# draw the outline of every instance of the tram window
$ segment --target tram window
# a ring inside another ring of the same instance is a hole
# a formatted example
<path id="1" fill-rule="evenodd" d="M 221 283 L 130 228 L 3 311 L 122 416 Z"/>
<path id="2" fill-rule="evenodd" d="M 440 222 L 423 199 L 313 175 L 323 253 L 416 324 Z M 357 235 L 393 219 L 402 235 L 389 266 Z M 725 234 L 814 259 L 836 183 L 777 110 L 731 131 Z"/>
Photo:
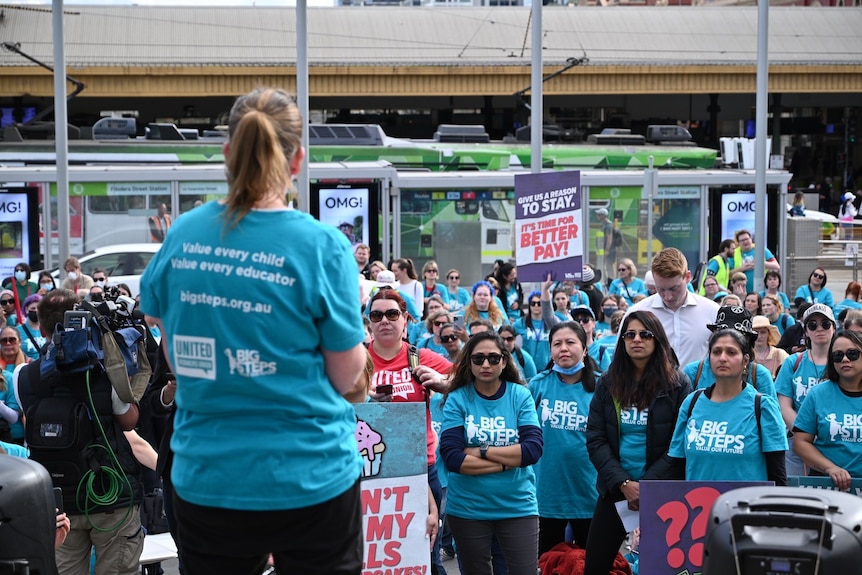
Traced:
<path id="1" fill-rule="evenodd" d="M 455 210 L 458 215 L 473 215 L 479 213 L 479 202 L 474 200 L 460 200 L 455 202 Z"/>
<path id="2" fill-rule="evenodd" d="M 131 210 L 140 209 L 144 208 L 146 200 L 145 196 L 141 195 L 124 195 L 120 196 L 89 196 L 88 201 L 89 211 L 93 213 L 127 213 Z"/>
<path id="3" fill-rule="evenodd" d="M 431 211 L 431 203 L 430 194 L 424 193 L 403 193 L 401 197 L 401 210 L 402 214 L 429 214 Z"/>
<path id="4" fill-rule="evenodd" d="M 171 211 L 171 199 L 170 195 L 150 195 L 149 198 L 149 209 L 153 210 L 157 210 L 159 206 L 163 203 L 166 205 L 167 211 L 170 215 Z"/>
<path id="5" fill-rule="evenodd" d="M 208 201 L 207 196 L 202 194 L 180 195 L 180 214 L 185 213 L 199 206 Z"/>

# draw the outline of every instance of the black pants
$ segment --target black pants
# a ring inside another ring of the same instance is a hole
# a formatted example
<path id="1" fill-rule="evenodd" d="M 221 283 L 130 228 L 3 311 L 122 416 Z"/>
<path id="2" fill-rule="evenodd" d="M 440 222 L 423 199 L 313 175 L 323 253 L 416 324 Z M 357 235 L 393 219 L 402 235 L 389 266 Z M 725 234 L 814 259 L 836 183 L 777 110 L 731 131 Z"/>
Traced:
<path id="1" fill-rule="evenodd" d="M 584 575 L 608 575 L 613 565 L 614 560 L 626 536 L 626 532 L 615 506 L 615 500 L 612 496 L 603 498 L 600 496 L 597 502 L 587 538 Z"/>
<path id="2" fill-rule="evenodd" d="M 281 575 L 357 575 L 361 572 L 363 553 L 362 522 L 360 502 L 360 481 L 340 495 L 323 503 L 299 509 L 271 511 L 246 511 L 199 506 L 185 501 L 174 493 L 174 509 L 177 520 L 179 552 L 183 562 L 183 572 L 188 575 L 258 575 L 264 570 L 268 554 L 272 552 L 277 572 Z"/>
<path id="3" fill-rule="evenodd" d="M 587 540 L 591 522 L 591 519 L 562 519 L 539 517 L 539 542 L 538 553 L 539 557 L 561 542 L 568 542 L 566 536 L 567 527 L 571 525 L 573 541 L 582 548 L 586 548 Z"/>

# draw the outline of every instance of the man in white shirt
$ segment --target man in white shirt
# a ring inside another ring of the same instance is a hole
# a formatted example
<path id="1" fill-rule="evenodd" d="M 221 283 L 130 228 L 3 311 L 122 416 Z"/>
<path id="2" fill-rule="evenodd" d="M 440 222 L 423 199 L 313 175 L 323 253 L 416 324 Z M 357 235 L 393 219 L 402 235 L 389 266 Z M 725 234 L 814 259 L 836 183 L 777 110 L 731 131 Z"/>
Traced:
<path id="1" fill-rule="evenodd" d="M 688 291 L 687 286 L 692 279 L 685 256 L 677 248 L 666 248 L 655 255 L 652 261 L 651 268 L 657 293 L 629 307 L 626 314 L 636 310 L 650 311 L 655 314 L 662 324 L 681 366 L 704 357 L 708 349 L 708 340 L 711 334 L 706 325 L 712 323 L 719 308 L 718 304 L 706 298 Z"/>

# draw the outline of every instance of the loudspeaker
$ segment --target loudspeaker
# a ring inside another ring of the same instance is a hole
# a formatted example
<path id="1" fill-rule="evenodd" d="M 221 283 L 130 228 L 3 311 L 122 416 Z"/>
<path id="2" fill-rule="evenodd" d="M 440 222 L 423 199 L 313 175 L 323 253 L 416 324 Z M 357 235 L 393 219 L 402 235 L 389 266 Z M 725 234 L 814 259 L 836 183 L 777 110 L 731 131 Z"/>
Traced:
<path id="1" fill-rule="evenodd" d="M 46 469 L 35 461 L 0 454 L 0 574 L 31 575 L 57 575 L 54 548 L 56 525 L 56 515 L 52 481 Z"/>
<path id="2" fill-rule="evenodd" d="M 792 487 L 747 487 L 726 492 L 717 499 L 712 508 L 705 541 L 703 575 L 801 575 L 857 573 L 862 560 L 862 499 L 844 492 Z"/>

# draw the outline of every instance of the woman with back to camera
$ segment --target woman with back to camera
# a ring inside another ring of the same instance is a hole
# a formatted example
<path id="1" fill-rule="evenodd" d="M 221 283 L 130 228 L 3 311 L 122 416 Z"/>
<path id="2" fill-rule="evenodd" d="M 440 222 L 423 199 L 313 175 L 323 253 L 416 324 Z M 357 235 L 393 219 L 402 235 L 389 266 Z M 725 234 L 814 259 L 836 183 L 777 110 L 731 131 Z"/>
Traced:
<path id="1" fill-rule="evenodd" d="M 536 465 L 536 486 L 539 509 L 539 556 L 565 540 L 566 528 L 571 526 L 574 542 L 585 548 L 596 497 L 596 469 L 583 463 L 587 456 L 586 437 L 587 418 L 596 383 L 596 365 L 587 353 L 587 335 L 578 322 L 570 321 L 557 324 L 550 331 L 550 345 L 553 367 L 537 375 L 529 384 L 543 433 L 544 449 L 543 456 Z"/>
<path id="2" fill-rule="evenodd" d="M 586 547 L 585 575 L 607 575 L 626 533 L 615 506 L 615 502 L 626 500 L 630 510 L 639 510 L 639 489 L 641 481 L 683 479 L 684 469 L 680 462 L 672 460 L 667 454 L 681 402 L 691 391 L 691 385 L 687 377 L 679 371 L 679 366 L 662 325 L 656 316 L 648 311 L 636 311 L 626 316 L 620 329 L 620 337 L 609 369 L 599 378 L 590 408 L 587 430 L 587 446 L 590 458 L 598 473 L 598 496 Z"/>
<path id="3" fill-rule="evenodd" d="M 854 281 L 849 282 L 845 291 L 845 299 L 835 305 L 833 309 L 833 312 L 837 318 L 844 309 L 851 309 L 862 310 L 862 303 L 859 302 L 860 294 L 862 291 L 862 285 L 861 283 Z"/>
<path id="4" fill-rule="evenodd" d="M 830 477 L 837 488 L 843 491 L 849 491 L 851 478 L 862 478 L 862 443 L 853 440 L 858 438 L 858 426 L 846 426 L 848 422 L 856 421 L 862 411 L 862 334 L 845 330 L 833 337 L 829 349 L 829 361 L 826 374 L 827 380 L 809 391 L 794 423 L 794 449 L 809 468 L 809 475 Z"/>
<path id="5" fill-rule="evenodd" d="M 699 389 L 685 399 L 680 408 L 669 453 L 671 457 L 684 459 L 686 480 L 703 481 L 773 481 L 777 486 L 786 485 L 784 452 L 787 448 L 786 432 L 778 403 L 773 395 L 758 393 L 754 387 L 748 384 L 749 370 L 755 365 L 749 336 L 734 328 L 725 328 L 714 332 L 709 341 L 710 368 L 715 382 L 706 389 Z M 718 428 L 723 438 L 734 437 L 731 443 L 716 441 Z"/>
<path id="6" fill-rule="evenodd" d="M 341 397 L 352 389 L 365 364 L 356 267 L 350 244 L 342 232 L 292 208 L 286 196 L 306 154 L 301 146 L 303 121 L 293 97 L 277 89 L 258 89 L 237 99 L 231 111 L 224 153 L 229 187 L 227 198 L 207 203 L 178 219 L 141 278 L 142 308 L 151 320 L 159 321 L 177 379 L 175 428 L 172 440 L 174 499 L 184 573 L 193 575 L 261 573 L 271 552 L 278 572 L 355 575 L 361 571 L 363 542 L 359 479 L 362 465 L 355 439 L 355 417 L 352 406 Z M 234 273 L 203 272 L 201 263 L 231 265 Z M 198 265 L 178 268 L 171 266 L 179 258 Z M 213 307 L 219 300 L 242 304 Z M 275 326 L 281 333 L 277 338 L 267 336 Z"/>
<path id="7" fill-rule="evenodd" d="M 449 472 L 447 515 L 461 561 L 463 573 L 473 575 L 492 575 L 491 546 L 494 536 L 503 550 L 509 575 L 536 575 L 538 526 L 535 474 L 531 466 L 542 456 L 542 435 L 532 398 L 527 388 L 521 384 L 510 354 L 497 333 L 492 331 L 473 335 L 467 343 L 454 367 L 450 387 L 443 404 L 443 421 L 441 426 L 440 451 Z"/>

